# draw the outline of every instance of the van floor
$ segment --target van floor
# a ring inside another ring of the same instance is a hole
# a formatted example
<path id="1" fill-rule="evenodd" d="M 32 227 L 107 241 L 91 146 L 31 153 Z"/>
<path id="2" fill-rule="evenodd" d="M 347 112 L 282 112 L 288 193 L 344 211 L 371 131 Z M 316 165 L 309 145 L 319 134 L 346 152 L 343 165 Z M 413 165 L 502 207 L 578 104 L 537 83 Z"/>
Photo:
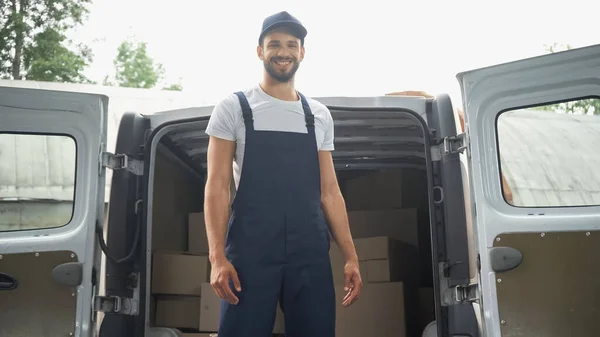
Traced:
<path id="1" fill-rule="evenodd" d="M 431 240 L 428 209 L 427 177 L 424 164 L 420 167 L 413 165 L 383 169 L 376 166 L 354 169 L 345 163 L 336 170 L 341 190 L 345 199 L 351 229 L 359 257 L 365 292 L 358 302 L 346 310 L 338 307 L 337 322 L 339 336 L 349 337 L 363 335 L 419 337 L 427 324 L 434 320 L 433 278 L 431 256 Z M 162 145 L 157 148 L 154 164 L 153 188 L 151 197 L 152 213 L 150 226 L 152 233 L 152 252 L 171 251 L 179 252 L 183 255 L 206 255 L 205 242 L 203 248 L 191 247 L 198 244 L 198 237 L 205 241 L 205 232 L 200 234 L 193 226 L 203 227 L 204 166 L 207 141 L 200 124 L 180 130 L 179 139 L 184 132 L 193 132 L 195 151 L 204 155 L 204 161 L 188 157 L 183 159 L 181 154 L 189 151 L 170 139 L 169 134 L 161 140 Z M 150 314 L 152 326 L 163 326 L 188 331 L 215 332 L 214 328 L 208 331 L 203 326 L 207 319 L 218 319 L 218 313 L 201 313 L 207 317 L 198 318 L 194 311 L 186 324 L 163 317 L 156 323 L 158 304 L 164 296 L 189 297 L 199 297 L 199 301 L 204 301 L 205 294 L 201 292 L 181 293 L 164 291 L 157 293 L 153 284 L 151 288 Z M 331 255 L 332 265 L 337 290 L 343 283 L 343 265 L 336 245 L 332 244 Z M 201 276 L 204 283 L 208 282 L 208 272 Z M 170 277 L 177 278 L 183 275 L 170 272 Z M 343 162 L 346 158 L 334 158 L 334 162 Z M 344 137 L 343 132 L 336 131 L 336 136 Z M 342 141 L 339 152 L 346 151 Z M 415 133 L 414 121 L 409 130 Z M 360 150 L 365 151 L 369 149 L 365 144 Z"/>

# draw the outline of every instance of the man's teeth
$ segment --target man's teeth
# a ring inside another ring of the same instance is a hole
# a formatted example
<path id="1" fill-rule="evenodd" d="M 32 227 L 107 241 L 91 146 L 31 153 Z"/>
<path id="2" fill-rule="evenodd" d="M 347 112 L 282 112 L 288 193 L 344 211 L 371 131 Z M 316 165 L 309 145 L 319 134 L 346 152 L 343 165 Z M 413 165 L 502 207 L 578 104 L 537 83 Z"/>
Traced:
<path id="1" fill-rule="evenodd" d="M 289 61 L 274 61 L 278 64 L 281 65 L 287 65 L 291 62 Z"/>

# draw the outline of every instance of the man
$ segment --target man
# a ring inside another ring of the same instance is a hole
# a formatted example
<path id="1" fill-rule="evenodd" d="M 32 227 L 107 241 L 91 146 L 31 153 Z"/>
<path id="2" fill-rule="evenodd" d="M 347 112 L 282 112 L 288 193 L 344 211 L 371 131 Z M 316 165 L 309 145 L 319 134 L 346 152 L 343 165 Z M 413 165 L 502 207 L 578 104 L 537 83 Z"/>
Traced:
<path id="1" fill-rule="evenodd" d="M 335 337 L 335 298 L 329 254 L 330 232 L 342 251 L 346 261 L 344 269 L 346 294 L 342 304 L 347 307 L 359 297 L 362 286 L 355 249 L 350 232 L 344 201 L 338 185 L 331 155 L 333 148 L 333 121 L 329 110 L 317 101 L 307 98 L 294 89 L 294 76 L 305 55 L 304 41 L 307 31 L 297 19 L 286 12 L 281 12 L 265 18 L 257 49 L 258 57 L 264 62 L 264 74 L 262 82 L 248 90 L 230 95 L 215 106 L 207 130 L 210 137 L 208 152 L 208 172 L 205 196 L 205 213 L 211 265 L 211 284 L 222 301 L 219 337 L 251 336 L 256 337 L 271 336 L 278 302 L 284 313 L 287 337 L 306 337 L 310 336 Z M 237 190 L 230 212 L 230 180 L 233 174 Z"/>

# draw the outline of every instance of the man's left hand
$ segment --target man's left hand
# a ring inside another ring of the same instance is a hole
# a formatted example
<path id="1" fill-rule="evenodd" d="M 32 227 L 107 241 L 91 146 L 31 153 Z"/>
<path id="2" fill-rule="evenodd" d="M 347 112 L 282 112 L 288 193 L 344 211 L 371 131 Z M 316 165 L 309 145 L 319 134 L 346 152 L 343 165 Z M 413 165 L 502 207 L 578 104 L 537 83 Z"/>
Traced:
<path id="1" fill-rule="evenodd" d="M 345 288 L 346 294 L 343 300 L 342 304 L 345 308 L 349 306 L 359 299 L 363 283 L 361 277 L 358 262 L 356 261 L 350 261 L 352 262 L 347 262 L 344 268 Z"/>

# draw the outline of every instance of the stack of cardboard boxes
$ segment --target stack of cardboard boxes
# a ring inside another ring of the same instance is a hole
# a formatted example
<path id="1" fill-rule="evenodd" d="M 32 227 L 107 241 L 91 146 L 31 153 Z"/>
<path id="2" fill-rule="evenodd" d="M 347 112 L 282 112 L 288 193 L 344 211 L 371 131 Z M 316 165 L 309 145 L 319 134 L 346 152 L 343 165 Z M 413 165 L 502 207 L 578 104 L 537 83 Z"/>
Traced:
<path id="1" fill-rule="evenodd" d="M 344 289 L 344 277 L 343 272 L 345 261 L 340 249 L 336 245 L 332 246 L 330 256 L 333 270 L 337 301 L 337 314 L 336 327 L 337 335 L 350 337 L 357 336 L 374 335 L 380 337 L 407 337 L 406 323 L 412 320 L 411 310 L 414 306 L 414 290 L 416 286 L 415 279 L 409 271 L 413 268 L 418 268 L 415 249 L 411 246 L 385 236 L 354 239 L 360 266 L 363 289 L 359 300 L 347 308 L 341 307 L 342 299 L 346 293 Z"/>
<path id="2" fill-rule="evenodd" d="M 389 294 L 405 304 L 403 317 L 406 323 L 405 334 L 409 337 L 420 337 L 425 326 L 435 319 L 432 279 L 428 209 L 427 177 L 424 171 L 405 169 L 366 173 L 361 176 L 346 180 L 342 187 L 347 207 L 350 227 L 355 243 L 361 266 L 365 288 L 402 287 L 402 295 Z M 380 315 L 389 315 L 389 309 L 384 302 L 364 309 L 373 311 Z M 382 327 L 370 331 L 379 336 L 401 336 Z M 365 293 L 360 300 L 364 304 L 366 296 L 375 296 Z M 388 252 L 387 263 L 384 257 L 384 251 Z M 338 320 L 343 319 L 343 315 L 338 315 Z M 398 311 L 396 317 L 403 316 Z"/>
<path id="3" fill-rule="evenodd" d="M 154 306 L 151 314 L 154 318 L 153 326 L 175 328 L 186 332 L 183 337 L 211 337 L 218 331 L 221 301 L 210 286 L 210 264 L 208 258 L 208 247 L 203 213 L 190 213 L 188 225 L 188 248 L 186 252 L 157 251 L 153 253 L 152 276 L 152 291 Z M 284 333 L 284 323 L 282 311 L 278 310 L 273 333 Z"/>
<path id="4" fill-rule="evenodd" d="M 417 221 L 418 209 L 402 207 L 398 176 L 381 173 L 355 179 L 345 186 L 345 191 L 349 220 L 358 256 L 364 286 L 360 299 L 350 307 L 344 309 L 341 304 L 344 296 L 344 258 L 338 246 L 332 242 L 330 253 L 336 290 L 337 312 L 336 327 L 338 336 L 345 337 L 363 336 L 394 337 L 418 337 L 422 328 L 434 319 L 432 289 L 420 285 L 419 277 L 422 262 L 419 258 Z M 195 332 L 183 336 L 190 337 L 207 337 L 218 330 L 220 307 L 220 301 L 209 284 L 210 270 L 206 232 L 203 213 L 190 213 L 188 227 L 188 249 L 184 252 L 158 251 L 154 253 L 152 273 L 152 293 L 155 304 L 154 325 Z M 273 334 L 285 334 L 283 314 L 278 307 Z"/>

